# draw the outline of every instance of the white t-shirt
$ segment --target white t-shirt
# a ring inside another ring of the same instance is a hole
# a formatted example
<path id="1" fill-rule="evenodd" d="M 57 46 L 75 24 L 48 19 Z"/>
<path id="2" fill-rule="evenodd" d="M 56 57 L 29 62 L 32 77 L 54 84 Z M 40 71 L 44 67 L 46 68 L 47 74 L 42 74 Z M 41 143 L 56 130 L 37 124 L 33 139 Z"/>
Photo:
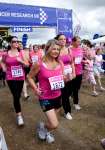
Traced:
<path id="1" fill-rule="evenodd" d="M 94 63 L 97 67 L 101 67 L 103 58 L 102 55 L 96 55 L 95 58 L 95 63 Z"/>

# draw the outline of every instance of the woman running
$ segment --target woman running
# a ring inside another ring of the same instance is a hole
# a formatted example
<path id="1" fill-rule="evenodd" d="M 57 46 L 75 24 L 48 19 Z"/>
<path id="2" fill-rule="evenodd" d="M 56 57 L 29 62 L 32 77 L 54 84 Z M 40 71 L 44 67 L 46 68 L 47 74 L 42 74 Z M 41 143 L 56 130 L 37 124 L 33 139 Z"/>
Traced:
<path id="1" fill-rule="evenodd" d="M 61 105 L 61 91 L 60 89 L 64 87 L 63 72 L 63 65 L 58 59 L 60 53 L 60 49 L 59 42 L 56 40 L 49 40 L 47 44 L 45 50 L 45 56 L 42 61 L 42 62 L 34 64 L 28 76 L 28 79 L 31 86 L 35 94 L 39 96 L 39 102 L 42 109 L 44 111 L 47 118 L 47 122 L 45 123 L 39 123 L 38 130 L 38 135 L 40 139 L 45 140 L 45 138 L 47 142 L 50 143 L 54 142 L 54 136 L 49 132 L 57 128 L 58 124 L 57 112 L 59 112 Z M 33 79 L 36 75 L 37 77 L 38 75 L 39 87 L 37 87 Z"/>
<path id="2" fill-rule="evenodd" d="M 94 61 L 94 72 L 96 79 L 97 77 L 97 82 L 99 86 L 99 90 L 101 91 L 105 91 L 105 89 L 102 85 L 101 76 L 101 74 L 105 72 L 104 68 L 103 70 L 102 68 L 102 64 L 104 61 L 102 55 L 102 51 L 100 47 L 99 47 L 97 48 L 96 49 L 96 53 Z"/>
<path id="3" fill-rule="evenodd" d="M 29 55 L 30 55 L 30 59 L 32 64 L 36 63 L 42 60 L 42 58 L 44 55 L 43 51 L 40 47 L 39 49 L 38 46 L 34 45 L 32 50 L 30 50 Z"/>
<path id="4" fill-rule="evenodd" d="M 72 57 L 72 55 L 69 48 L 66 47 L 66 37 L 62 34 L 58 34 L 56 38 L 60 43 L 61 48 L 60 53 L 59 59 L 64 63 L 64 73 L 66 84 L 65 82 L 65 87 L 61 89 L 62 93 L 62 103 L 65 114 L 66 115 L 64 115 L 66 119 L 70 120 L 72 119 L 71 112 L 71 108 L 69 98 L 71 96 L 72 92 L 72 79 L 75 78 L 75 72 L 74 63 Z"/>
<path id="5" fill-rule="evenodd" d="M 72 94 L 73 98 L 74 104 L 76 110 L 80 110 L 81 108 L 79 104 L 79 96 L 78 96 L 81 85 L 82 79 L 83 68 L 82 64 L 83 56 L 83 51 L 81 47 L 80 46 L 80 38 L 78 37 L 73 37 L 72 42 L 72 46 L 71 48 L 74 61 L 75 67 L 76 78 L 72 80 L 74 81 L 72 82 L 73 84 L 73 96 Z"/>
<path id="6" fill-rule="evenodd" d="M 17 123 L 19 126 L 24 125 L 23 117 L 22 116 L 20 100 L 22 90 L 25 77 L 23 66 L 23 63 L 25 66 L 25 63 L 22 56 L 21 52 L 18 51 L 18 38 L 14 36 L 12 38 L 11 36 L 10 43 L 11 47 L 9 51 L 3 56 L 2 62 L 3 66 L 3 71 L 4 69 L 6 73 L 6 77 L 7 83 L 12 94 L 13 98 L 14 109 L 15 109 L 17 119 Z"/>

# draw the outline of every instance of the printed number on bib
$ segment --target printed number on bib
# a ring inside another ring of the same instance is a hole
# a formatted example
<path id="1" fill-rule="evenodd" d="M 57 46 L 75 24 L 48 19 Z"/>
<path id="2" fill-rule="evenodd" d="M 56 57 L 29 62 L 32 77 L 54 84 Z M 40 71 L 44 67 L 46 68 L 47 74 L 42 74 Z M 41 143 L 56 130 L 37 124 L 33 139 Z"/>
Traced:
<path id="1" fill-rule="evenodd" d="M 55 90 L 59 89 L 64 88 L 64 84 L 63 75 L 59 75 L 59 76 L 50 77 L 49 79 L 50 87 L 51 85 L 51 90 Z"/>
<path id="2" fill-rule="evenodd" d="M 21 66 L 12 66 L 11 69 L 12 77 L 22 77 L 23 75 L 23 70 Z"/>
<path id="3" fill-rule="evenodd" d="M 75 64 L 81 64 L 82 58 L 83 57 L 79 56 L 75 58 Z"/>
<path id="4" fill-rule="evenodd" d="M 38 62 L 38 56 L 32 56 L 32 63 L 34 63 Z"/>
<path id="5" fill-rule="evenodd" d="M 72 69 L 70 65 L 66 65 L 65 67 L 64 65 L 64 73 L 65 75 L 70 74 L 72 73 Z"/>

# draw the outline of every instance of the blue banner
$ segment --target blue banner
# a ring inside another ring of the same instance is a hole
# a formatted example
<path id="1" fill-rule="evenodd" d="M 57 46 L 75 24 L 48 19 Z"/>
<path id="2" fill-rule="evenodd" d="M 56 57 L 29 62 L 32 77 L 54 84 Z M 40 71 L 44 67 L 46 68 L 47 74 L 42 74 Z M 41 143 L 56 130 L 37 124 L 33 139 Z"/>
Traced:
<path id="1" fill-rule="evenodd" d="M 59 32 L 70 32 L 71 28 L 72 30 L 72 25 L 69 20 L 61 19 L 60 21 L 59 19 L 58 26 Z"/>
<path id="2" fill-rule="evenodd" d="M 49 26 L 49 25 L 52 26 L 56 26 L 57 24 L 56 19 L 57 21 L 56 16 L 56 10 L 53 8 L 40 7 L 24 5 L 16 4 L 8 4 L 0 3 L 0 24 L 3 25 L 13 25 L 18 26 L 16 25 L 35 26 L 46 26 L 44 25 Z"/>
<path id="3" fill-rule="evenodd" d="M 33 32 L 32 27 L 24 27 L 19 26 L 15 27 L 11 27 L 12 32 L 32 32 L 32 30 Z"/>
<path id="4" fill-rule="evenodd" d="M 45 7 L 33 6 L 17 4 L 14 4 L 0 3 L 0 25 L 7 26 L 14 26 L 13 32 L 25 32 L 26 30 L 30 32 L 31 32 L 31 28 L 21 28 L 21 26 L 34 26 L 53 26 L 57 28 L 57 33 L 62 33 L 66 35 L 67 36 L 72 37 L 73 32 L 72 29 L 72 10 L 63 9 L 53 8 Z M 20 26 L 19 28 L 14 27 L 16 26 Z"/>
<path id="5" fill-rule="evenodd" d="M 72 37 L 73 36 L 73 32 L 72 25 L 73 24 L 72 21 L 72 10 L 60 9 L 58 9 L 57 12 L 57 21 L 58 33 L 61 33 L 68 37 Z"/>
<path id="6" fill-rule="evenodd" d="M 57 18 L 65 18 L 66 19 L 71 18 L 72 12 L 72 10 L 62 9 L 57 9 Z"/>

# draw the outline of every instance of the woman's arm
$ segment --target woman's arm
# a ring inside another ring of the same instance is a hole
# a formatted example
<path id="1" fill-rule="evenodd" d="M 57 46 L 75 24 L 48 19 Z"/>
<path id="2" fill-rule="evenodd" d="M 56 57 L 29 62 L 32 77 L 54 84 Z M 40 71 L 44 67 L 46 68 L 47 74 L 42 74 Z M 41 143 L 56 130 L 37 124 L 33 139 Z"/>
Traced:
<path id="1" fill-rule="evenodd" d="M 20 54 L 22 55 L 18 57 L 17 56 L 17 61 L 26 66 L 29 66 L 29 61 L 30 63 L 29 56 L 26 56 L 29 55 L 29 53 L 26 55 L 26 52 L 23 50 L 21 50 Z"/>
<path id="2" fill-rule="evenodd" d="M 71 63 L 71 65 L 70 63 L 72 70 L 72 78 L 75 78 L 76 77 L 75 68 L 75 63 L 74 65 L 75 60 L 73 56 L 72 50 L 69 48 L 69 53 L 71 57 L 71 61 L 70 59 Z"/>
<path id="3" fill-rule="evenodd" d="M 28 61 L 23 58 L 19 57 L 17 57 L 17 61 L 21 63 L 22 65 L 29 66 L 29 65 Z"/>
<path id="4" fill-rule="evenodd" d="M 4 72 L 6 72 L 6 65 L 3 59 L 3 57 L 0 57 L 0 64 Z"/>
<path id="5" fill-rule="evenodd" d="M 33 78 L 37 75 L 40 70 L 40 68 L 39 63 L 38 65 L 37 63 L 33 65 L 28 75 L 27 74 L 27 78 L 31 87 L 36 94 L 39 95 L 41 94 L 41 91 L 40 91 L 35 83 L 34 79 Z"/>
<path id="6" fill-rule="evenodd" d="M 75 68 L 74 62 L 73 60 L 71 64 L 72 72 L 72 77 L 75 78 L 76 77 Z"/>

